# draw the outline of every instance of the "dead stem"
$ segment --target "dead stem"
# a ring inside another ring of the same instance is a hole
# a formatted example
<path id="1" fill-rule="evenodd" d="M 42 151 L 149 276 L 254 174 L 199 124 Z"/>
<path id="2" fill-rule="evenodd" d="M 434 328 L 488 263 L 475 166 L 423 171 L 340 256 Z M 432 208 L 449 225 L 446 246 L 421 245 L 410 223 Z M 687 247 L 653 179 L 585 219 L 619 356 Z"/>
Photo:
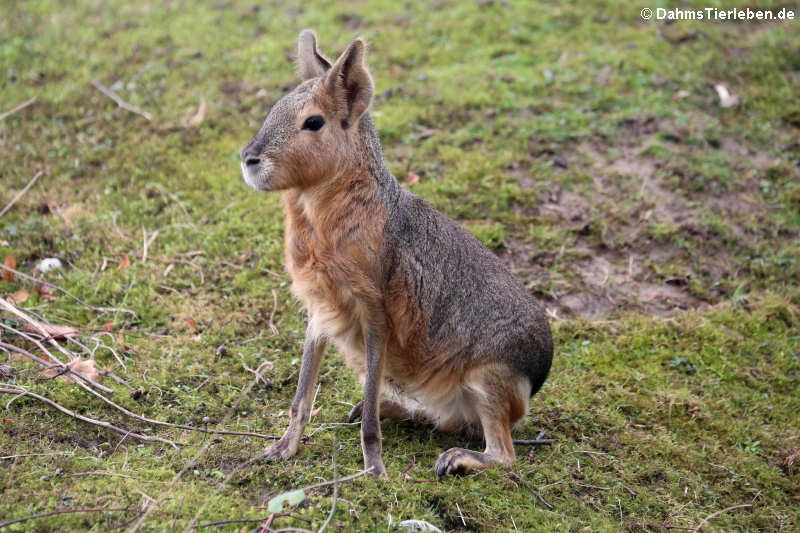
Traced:
<path id="1" fill-rule="evenodd" d="M 0 218 L 8 212 L 11 208 L 33 185 L 37 180 L 44 172 L 40 170 L 41 171 L 36 172 L 32 179 L 28 183 L 4 208 L 0 212 Z M 0 120 L 6 116 L 3 115 Z"/>
<path id="2" fill-rule="evenodd" d="M 0 393 L 9 394 L 14 394 L 24 396 L 29 396 L 49 405 L 72 417 L 90 424 L 109 429 L 121 434 L 145 441 L 160 442 L 170 445 L 177 449 L 180 443 L 159 437 L 149 436 L 127 431 L 107 422 L 94 419 L 78 414 L 49 399 L 21 388 L 9 388 L 1 387 Z M 3 383 L 2 385 L 17 387 L 15 385 Z"/>
<path id="3" fill-rule="evenodd" d="M 5 269 L 26 280 L 42 284 L 47 287 L 55 289 L 71 298 L 84 307 L 90 310 L 101 313 L 122 313 L 129 314 L 136 318 L 139 316 L 132 310 L 124 308 L 108 307 L 101 307 L 89 305 L 82 300 L 75 296 L 70 292 L 52 283 L 42 279 L 38 279 L 34 277 L 4 265 L 0 264 L 0 270 Z"/>

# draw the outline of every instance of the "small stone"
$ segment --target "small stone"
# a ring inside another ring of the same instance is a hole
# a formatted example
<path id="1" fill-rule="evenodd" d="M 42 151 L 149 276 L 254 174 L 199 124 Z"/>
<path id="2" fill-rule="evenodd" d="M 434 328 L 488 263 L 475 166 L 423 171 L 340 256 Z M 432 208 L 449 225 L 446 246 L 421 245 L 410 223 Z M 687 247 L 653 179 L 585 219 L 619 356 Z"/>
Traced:
<path id="1" fill-rule="evenodd" d="M 556 156 L 553 160 L 554 165 L 561 168 L 566 169 L 568 168 L 568 164 L 566 160 L 560 156 Z"/>
<path id="2" fill-rule="evenodd" d="M 219 357 L 223 357 L 227 355 L 228 351 L 226 344 L 223 343 L 218 346 L 216 350 L 216 355 Z"/>
<path id="3" fill-rule="evenodd" d="M 56 269 L 62 269 L 63 265 L 60 259 L 56 258 L 47 258 L 40 261 L 37 265 L 35 269 L 43 273 Z"/>

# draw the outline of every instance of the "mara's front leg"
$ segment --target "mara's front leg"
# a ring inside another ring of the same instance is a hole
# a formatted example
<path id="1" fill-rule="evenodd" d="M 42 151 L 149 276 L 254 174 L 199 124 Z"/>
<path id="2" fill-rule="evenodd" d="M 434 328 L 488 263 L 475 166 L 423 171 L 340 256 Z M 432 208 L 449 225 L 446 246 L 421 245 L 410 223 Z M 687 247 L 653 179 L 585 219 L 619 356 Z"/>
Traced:
<path id="1" fill-rule="evenodd" d="M 365 326 L 365 349 L 366 367 L 364 389 L 364 397 L 362 402 L 361 423 L 361 440 L 365 469 L 371 470 L 369 474 L 386 478 L 387 474 L 382 459 L 382 439 L 379 415 L 379 398 L 380 386 L 383 380 L 383 368 L 386 346 L 386 329 L 381 320 L 375 320 Z"/>
<path id="2" fill-rule="evenodd" d="M 317 381 L 320 363 L 327 344 L 324 338 L 312 333 L 310 326 L 307 330 L 297 389 L 290 411 L 290 422 L 285 434 L 265 451 L 263 458 L 270 461 L 286 459 L 293 456 L 297 452 L 304 429 L 309 420 L 314 394 L 314 386 Z"/>

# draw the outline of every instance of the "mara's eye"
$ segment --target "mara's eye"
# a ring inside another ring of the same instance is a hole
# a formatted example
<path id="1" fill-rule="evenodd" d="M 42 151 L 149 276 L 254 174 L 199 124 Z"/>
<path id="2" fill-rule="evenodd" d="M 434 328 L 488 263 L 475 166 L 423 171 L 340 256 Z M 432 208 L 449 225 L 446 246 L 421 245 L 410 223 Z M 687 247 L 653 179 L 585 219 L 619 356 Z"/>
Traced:
<path id="1" fill-rule="evenodd" d="M 320 130 L 325 123 L 324 118 L 320 115 L 312 115 L 305 120 L 301 128 L 313 131 Z"/>

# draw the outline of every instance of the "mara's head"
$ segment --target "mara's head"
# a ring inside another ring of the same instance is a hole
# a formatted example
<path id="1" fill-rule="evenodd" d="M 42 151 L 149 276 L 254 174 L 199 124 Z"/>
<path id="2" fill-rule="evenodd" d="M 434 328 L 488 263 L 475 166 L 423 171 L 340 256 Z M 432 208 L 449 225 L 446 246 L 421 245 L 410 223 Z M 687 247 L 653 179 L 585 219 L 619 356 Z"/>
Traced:
<path id="1" fill-rule="evenodd" d="M 360 137 L 358 124 L 371 103 L 373 95 L 373 83 L 365 64 L 365 43 L 360 39 L 354 39 L 333 65 L 318 51 L 315 34 L 310 30 L 303 30 L 299 37 L 297 62 L 301 83 L 274 104 L 257 134 L 241 151 L 241 166 L 245 182 L 257 190 L 277 190 L 295 187 L 306 188 L 353 169 L 360 164 L 363 141 Z"/>

